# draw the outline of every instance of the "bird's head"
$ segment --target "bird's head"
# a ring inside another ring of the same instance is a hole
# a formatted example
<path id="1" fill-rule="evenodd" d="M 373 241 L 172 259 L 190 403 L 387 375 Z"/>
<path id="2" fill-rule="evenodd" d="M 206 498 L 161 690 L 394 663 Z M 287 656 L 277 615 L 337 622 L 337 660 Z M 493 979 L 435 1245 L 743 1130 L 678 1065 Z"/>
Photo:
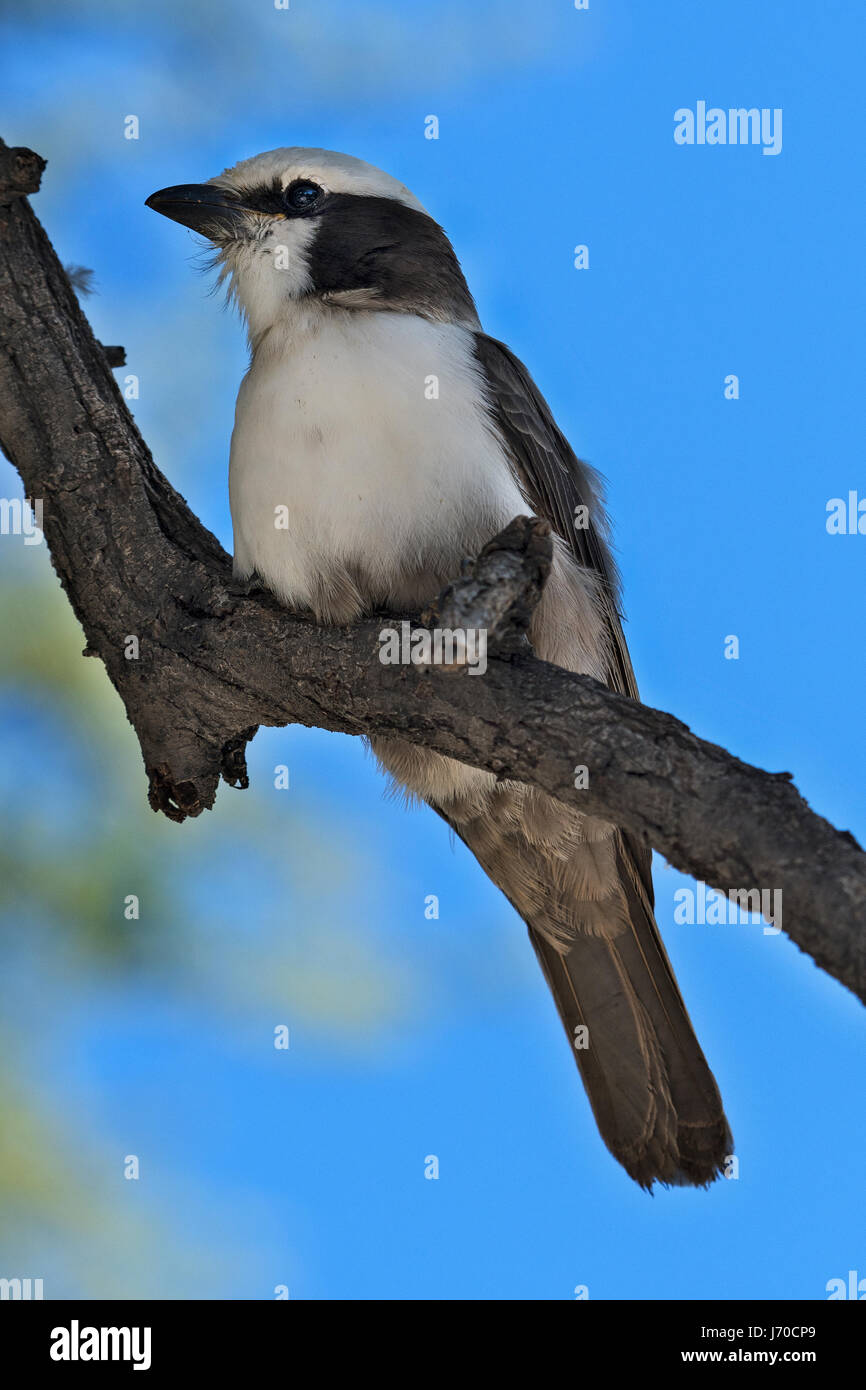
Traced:
<path id="1" fill-rule="evenodd" d="M 165 188 L 148 197 L 147 206 L 205 236 L 212 243 L 221 278 L 229 279 L 229 291 L 246 316 L 254 340 L 305 302 L 323 304 L 345 311 L 393 311 L 419 314 L 432 320 L 477 325 L 475 306 L 448 238 L 411 192 L 395 178 L 356 158 L 322 149 L 281 148 L 245 160 L 206 182 Z"/>

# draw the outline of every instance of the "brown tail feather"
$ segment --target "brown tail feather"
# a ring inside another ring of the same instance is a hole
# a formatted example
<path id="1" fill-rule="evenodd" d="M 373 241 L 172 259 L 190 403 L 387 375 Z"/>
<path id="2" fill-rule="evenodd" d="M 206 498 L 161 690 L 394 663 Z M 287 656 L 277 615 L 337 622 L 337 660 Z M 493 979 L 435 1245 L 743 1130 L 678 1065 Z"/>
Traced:
<path id="1" fill-rule="evenodd" d="M 733 1146 L 719 1091 L 693 1029 L 654 918 L 649 853 L 620 832 L 614 832 L 615 876 L 620 888 L 616 907 L 603 930 L 573 929 L 564 944 L 562 921 L 583 918 L 587 905 L 574 902 L 573 884 L 562 884 L 562 863 L 551 858 L 550 847 L 528 841 L 525 823 L 495 850 L 497 817 L 492 806 L 481 819 L 457 824 L 449 814 L 445 817 L 528 924 L 530 937 L 571 1044 L 602 1138 L 614 1156 L 640 1185 L 650 1189 L 653 1183 L 706 1186 L 720 1175 Z M 544 888 L 529 896 L 527 878 Z M 578 1027 L 586 1028 L 586 1037 L 574 1033 Z"/>
<path id="2" fill-rule="evenodd" d="M 649 1189 L 654 1181 L 678 1185 L 707 1185 L 720 1175 L 733 1146 L 718 1088 L 697 1040 L 656 925 L 642 882 L 632 869 L 632 846 L 620 841 L 621 879 L 628 901 L 630 928 L 611 939 L 585 935 L 576 936 L 564 954 L 530 922 L 529 934 L 574 1052 L 602 1138 L 612 1153 L 639 1184 Z M 574 1032 L 583 1025 L 587 1036 Z"/>

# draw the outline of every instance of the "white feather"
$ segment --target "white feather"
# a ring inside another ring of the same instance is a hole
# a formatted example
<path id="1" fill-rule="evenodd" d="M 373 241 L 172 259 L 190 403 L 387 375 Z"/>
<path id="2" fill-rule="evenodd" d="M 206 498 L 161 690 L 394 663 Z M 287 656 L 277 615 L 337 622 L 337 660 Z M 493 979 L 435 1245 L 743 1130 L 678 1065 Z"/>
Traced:
<path id="1" fill-rule="evenodd" d="M 427 596 L 459 570 L 459 563 L 526 508 L 484 411 L 470 332 L 463 327 L 431 323 L 414 315 L 340 309 L 317 304 L 285 312 L 260 342 L 239 394 L 231 449 L 230 488 L 237 572 L 245 577 L 254 570 L 286 603 L 308 604 L 323 571 L 336 562 L 361 577 L 363 596 L 371 602 L 408 603 Z M 288 529 L 279 529 L 280 509 L 288 508 Z M 422 576 L 426 594 L 417 592 Z"/>

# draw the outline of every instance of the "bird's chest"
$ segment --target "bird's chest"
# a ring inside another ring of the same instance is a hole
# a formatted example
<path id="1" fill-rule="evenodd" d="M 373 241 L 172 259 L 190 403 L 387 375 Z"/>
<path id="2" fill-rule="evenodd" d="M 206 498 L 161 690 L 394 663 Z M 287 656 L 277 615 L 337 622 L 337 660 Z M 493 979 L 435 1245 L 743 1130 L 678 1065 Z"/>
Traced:
<path id="1" fill-rule="evenodd" d="M 231 451 L 230 486 L 237 569 L 244 575 L 254 570 L 287 601 L 306 601 L 313 577 L 335 560 L 357 575 L 367 596 L 376 600 L 401 592 L 400 576 L 429 573 L 429 584 L 450 576 L 468 548 L 485 539 L 521 509 L 519 494 L 480 404 L 480 384 L 467 330 L 431 324 L 404 314 L 339 314 L 293 335 L 255 359 L 239 394 Z"/>

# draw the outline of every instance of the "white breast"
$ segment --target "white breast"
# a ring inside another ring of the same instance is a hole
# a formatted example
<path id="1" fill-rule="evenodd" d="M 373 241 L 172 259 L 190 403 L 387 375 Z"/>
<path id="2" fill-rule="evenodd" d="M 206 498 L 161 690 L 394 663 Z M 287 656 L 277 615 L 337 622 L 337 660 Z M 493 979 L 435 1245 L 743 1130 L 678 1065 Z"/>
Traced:
<path id="1" fill-rule="evenodd" d="M 413 602 L 457 573 L 461 556 L 472 553 L 526 507 L 480 404 L 480 380 L 469 330 L 398 313 L 357 312 L 320 307 L 297 311 L 286 325 L 271 331 L 259 346 L 239 394 L 231 449 L 230 486 L 237 574 L 247 578 L 253 571 L 288 604 L 308 604 L 318 575 L 336 562 L 353 571 L 368 602 Z"/>

